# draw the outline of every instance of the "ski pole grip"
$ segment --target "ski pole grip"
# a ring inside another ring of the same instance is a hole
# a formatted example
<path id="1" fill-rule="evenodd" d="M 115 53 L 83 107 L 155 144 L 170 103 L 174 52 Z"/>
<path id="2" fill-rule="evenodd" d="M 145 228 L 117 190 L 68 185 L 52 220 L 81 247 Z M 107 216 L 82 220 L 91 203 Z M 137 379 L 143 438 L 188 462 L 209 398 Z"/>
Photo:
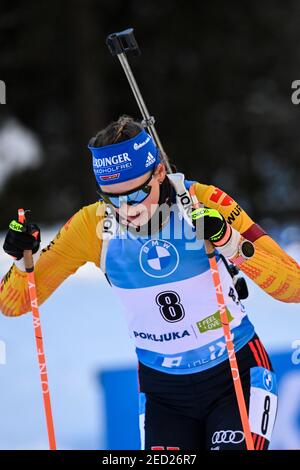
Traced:
<path id="1" fill-rule="evenodd" d="M 23 208 L 19 208 L 21 209 L 18 209 L 18 222 L 22 224 L 26 223 L 25 222 L 25 212 Z"/>
<path id="2" fill-rule="evenodd" d="M 24 260 L 25 268 L 27 273 L 32 272 L 33 272 L 34 268 L 34 264 L 32 252 L 31 250 L 24 250 Z"/>
<path id="3" fill-rule="evenodd" d="M 209 258 L 213 258 L 215 254 L 215 249 L 213 245 L 210 241 L 211 240 L 204 240 L 204 244 L 206 253 L 208 257 Z M 190 192 L 192 200 L 193 208 L 197 209 L 195 208 L 203 207 L 203 203 L 199 202 L 197 198 L 194 187 L 192 186 L 191 185 Z"/>
<path id="4" fill-rule="evenodd" d="M 215 254 L 215 249 L 212 243 L 208 240 L 204 240 L 205 244 L 205 250 L 208 257 L 213 257 Z"/>
<path id="5" fill-rule="evenodd" d="M 24 258 L 24 263 L 26 271 L 27 272 L 33 272 L 34 268 L 34 263 L 33 259 L 32 250 L 24 250 L 23 256 Z M 24 224 L 26 221 L 25 215 L 25 211 L 23 208 L 19 208 L 21 209 L 18 209 L 18 219 L 19 223 Z"/>
<path id="6" fill-rule="evenodd" d="M 106 43 L 110 51 L 113 56 L 118 55 L 123 53 L 132 52 L 136 55 L 140 55 L 141 53 L 138 45 L 134 35 L 134 28 L 129 28 L 125 30 L 120 32 L 118 32 L 109 34 L 106 39 Z"/>

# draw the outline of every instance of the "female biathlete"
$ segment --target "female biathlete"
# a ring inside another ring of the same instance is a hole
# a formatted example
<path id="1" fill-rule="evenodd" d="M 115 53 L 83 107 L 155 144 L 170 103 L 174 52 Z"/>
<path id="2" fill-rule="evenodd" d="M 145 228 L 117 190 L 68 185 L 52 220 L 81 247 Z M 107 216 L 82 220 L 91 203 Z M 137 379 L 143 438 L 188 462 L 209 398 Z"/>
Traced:
<path id="1" fill-rule="evenodd" d="M 100 200 L 80 210 L 68 221 L 49 245 L 40 252 L 40 231 L 37 225 L 12 221 L 4 243 L 4 250 L 16 260 L 0 283 L 0 309 L 6 316 L 19 316 L 31 310 L 22 252 L 27 248 L 35 253 L 35 272 L 39 304 L 43 303 L 64 280 L 87 262 L 92 262 L 104 271 L 109 285 L 125 304 L 129 332 L 135 343 L 138 361 L 140 408 L 141 447 L 148 449 L 238 450 L 246 448 L 215 292 L 203 239 L 210 241 L 214 246 L 243 388 L 255 450 L 268 449 L 276 415 L 277 401 L 277 382 L 268 355 L 247 316 L 241 300 L 245 296 L 236 283 L 235 265 L 268 294 L 282 302 L 300 302 L 300 266 L 225 192 L 211 185 L 186 180 L 181 173 L 167 174 L 154 141 L 140 123 L 127 116 L 122 116 L 92 138 L 89 144 Z M 190 190 L 194 191 L 203 208 L 190 211 Z"/>

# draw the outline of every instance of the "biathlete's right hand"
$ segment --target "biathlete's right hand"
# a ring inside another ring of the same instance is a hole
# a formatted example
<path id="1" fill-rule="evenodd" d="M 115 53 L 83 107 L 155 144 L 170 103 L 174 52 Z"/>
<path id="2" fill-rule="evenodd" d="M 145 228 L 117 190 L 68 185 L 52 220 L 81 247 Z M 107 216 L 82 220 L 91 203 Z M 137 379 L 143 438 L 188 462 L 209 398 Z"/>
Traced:
<path id="1" fill-rule="evenodd" d="M 40 228 L 35 224 L 31 224 L 26 222 L 22 223 L 12 220 L 9 225 L 9 229 L 6 235 L 5 240 L 3 246 L 4 251 L 15 259 L 18 260 L 22 259 L 24 250 L 31 250 L 33 254 L 39 250 L 41 239 L 40 232 Z"/>

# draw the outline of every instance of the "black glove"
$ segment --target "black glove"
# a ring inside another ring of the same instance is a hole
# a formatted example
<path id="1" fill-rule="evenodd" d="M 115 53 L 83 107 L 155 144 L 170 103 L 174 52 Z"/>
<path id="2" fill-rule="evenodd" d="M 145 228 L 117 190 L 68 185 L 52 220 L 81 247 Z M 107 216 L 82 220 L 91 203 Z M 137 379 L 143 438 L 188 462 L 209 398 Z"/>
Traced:
<path id="1" fill-rule="evenodd" d="M 14 220 L 9 224 L 9 229 L 6 235 L 4 243 L 3 248 L 5 252 L 13 257 L 17 260 L 23 259 L 23 254 L 24 250 L 31 250 L 33 254 L 37 252 L 39 248 L 41 240 L 40 233 L 40 228 L 35 224 L 24 223 L 22 224 Z"/>
<path id="2" fill-rule="evenodd" d="M 212 209 L 204 207 L 194 209 L 191 213 L 193 224 L 196 229 L 197 238 L 202 239 L 210 240 L 212 242 L 218 242 L 222 239 L 226 232 L 227 224 L 224 218 L 216 209 Z"/>

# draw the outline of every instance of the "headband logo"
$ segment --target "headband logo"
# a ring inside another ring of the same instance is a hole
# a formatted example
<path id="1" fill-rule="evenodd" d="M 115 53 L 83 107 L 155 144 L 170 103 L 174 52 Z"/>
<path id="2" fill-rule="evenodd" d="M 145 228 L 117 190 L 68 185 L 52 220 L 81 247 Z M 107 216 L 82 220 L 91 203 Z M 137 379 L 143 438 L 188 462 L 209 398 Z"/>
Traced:
<path id="1" fill-rule="evenodd" d="M 97 158 L 93 157 L 93 163 L 94 167 L 98 168 L 104 166 L 108 166 L 121 164 L 122 163 L 131 162 L 131 160 L 128 155 L 128 153 L 124 153 L 122 154 L 116 155 L 111 157 L 99 158 Z"/>
<path id="2" fill-rule="evenodd" d="M 145 164 L 145 166 L 146 168 L 155 163 L 156 162 L 155 158 L 151 153 L 149 150 Z"/>
<path id="3" fill-rule="evenodd" d="M 116 183 L 133 179 L 138 177 L 152 169 L 159 161 L 159 152 L 151 136 L 144 130 L 134 137 L 134 138 L 117 143 L 101 147 L 94 147 L 90 145 L 88 147 L 92 153 L 93 157 L 93 168 L 96 179 L 100 185 Z M 103 178 L 103 176 L 111 176 L 108 178 Z"/>
<path id="4" fill-rule="evenodd" d="M 100 176 L 100 179 L 104 181 L 107 181 L 117 179 L 120 177 L 120 173 L 115 173 L 117 174 L 106 175 Z"/>
<path id="5" fill-rule="evenodd" d="M 141 144 L 135 143 L 133 147 L 135 149 L 133 150 L 138 150 L 148 143 L 150 140 L 150 136 L 148 136 L 145 141 L 144 141 L 140 143 Z"/>

